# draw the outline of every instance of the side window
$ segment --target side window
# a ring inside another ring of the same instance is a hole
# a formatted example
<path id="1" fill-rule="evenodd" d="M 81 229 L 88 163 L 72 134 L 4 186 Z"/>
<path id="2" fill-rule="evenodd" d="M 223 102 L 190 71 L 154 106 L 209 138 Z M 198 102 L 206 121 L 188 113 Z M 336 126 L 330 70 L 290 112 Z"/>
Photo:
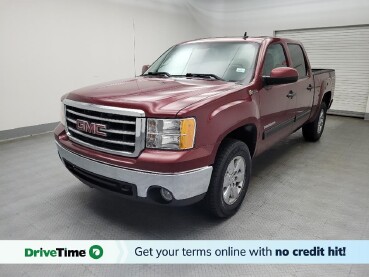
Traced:
<path id="1" fill-rule="evenodd" d="M 297 44 L 288 44 L 288 47 L 290 54 L 292 62 L 292 67 L 296 69 L 298 71 L 299 77 L 300 78 L 305 78 L 303 77 L 307 76 L 307 70 L 305 58 L 302 50 L 301 46 Z"/>
<path id="2" fill-rule="evenodd" d="M 272 44 L 267 49 L 264 63 L 263 68 L 263 76 L 270 76 L 270 72 L 275 68 L 280 67 L 285 67 L 287 66 L 285 53 L 281 44 Z"/>

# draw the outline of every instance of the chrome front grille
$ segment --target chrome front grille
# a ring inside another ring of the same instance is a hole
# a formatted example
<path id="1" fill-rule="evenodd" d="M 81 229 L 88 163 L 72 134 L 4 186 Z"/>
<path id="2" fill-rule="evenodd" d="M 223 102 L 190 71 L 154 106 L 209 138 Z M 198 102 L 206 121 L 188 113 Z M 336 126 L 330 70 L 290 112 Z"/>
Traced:
<path id="1" fill-rule="evenodd" d="M 68 137 L 74 142 L 96 150 L 123 156 L 137 157 L 144 147 L 145 129 L 145 115 L 142 110 L 119 108 L 79 102 L 66 99 L 63 101 L 65 110 L 66 124 L 66 129 Z"/>

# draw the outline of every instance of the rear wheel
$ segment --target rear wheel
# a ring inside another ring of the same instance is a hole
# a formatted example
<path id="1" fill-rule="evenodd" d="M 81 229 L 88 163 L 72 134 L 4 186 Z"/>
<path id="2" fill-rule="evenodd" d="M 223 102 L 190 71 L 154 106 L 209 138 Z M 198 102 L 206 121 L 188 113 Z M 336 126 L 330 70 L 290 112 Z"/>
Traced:
<path id="1" fill-rule="evenodd" d="M 247 191 L 251 173 L 251 158 L 249 150 L 246 144 L 240 141 L 232 139 L 226 139 L 219 151 L 214 166 L 211 180 L 207 194 L 204 200 L 207 209 L 214 215 L 222 218 L 229 217 L 236 213 L 242 203 Z"/>
<path id="2" fill-rule="evenodd" d="M 321 106 L 320 110 L 316 117 L 314 121 L 304 125 L 302 128 L 302 132 L 305 139 L 305 140 L 314 142 L 319 140 L 324 130 L 324 129 L 326 118 L 327 105 L 323 102 Z"/>

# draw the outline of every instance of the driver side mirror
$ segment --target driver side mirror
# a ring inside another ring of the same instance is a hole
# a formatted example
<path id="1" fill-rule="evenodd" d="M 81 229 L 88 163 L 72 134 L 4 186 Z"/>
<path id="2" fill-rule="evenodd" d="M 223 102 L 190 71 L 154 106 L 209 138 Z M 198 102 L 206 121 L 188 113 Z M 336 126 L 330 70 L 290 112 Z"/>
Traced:
<path id="1" fill-rule="evenodd" d="M 279 68 L 275 68 L 271 71 L 270 76 L 262 76 L 263 80 L 266 85 L 275 85 L 293 83 L 297 81 L 298 79 L 298 73 L 296 69 L 289 67 L 277 67 Z"/>
<path id="2" fill-rule="evenodd" d="M 142 74 L 143 74 L 147 71 L 150 66 L 151 65 L 143 65 L 142 68 Z"/>

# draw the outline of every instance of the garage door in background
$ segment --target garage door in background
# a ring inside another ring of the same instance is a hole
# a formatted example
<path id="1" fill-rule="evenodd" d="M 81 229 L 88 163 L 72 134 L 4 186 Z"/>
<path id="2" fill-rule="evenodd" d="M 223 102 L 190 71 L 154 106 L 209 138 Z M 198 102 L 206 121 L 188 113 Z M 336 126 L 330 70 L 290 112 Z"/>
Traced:
<path id="1" fill-rule="evenodd" d="M 292 30 L 276 31 L 275 36 L 295 39 L 301 41 L 304 45 L 309 57 L 312 68 L 331 68 L 336 70 L 336 85 L 334 101 L 331 108 L 333 113 L 364 117 L 368 101 L 369 89 L 369 25 L 364 26 L 357 26 L 310 29 Z"/>

